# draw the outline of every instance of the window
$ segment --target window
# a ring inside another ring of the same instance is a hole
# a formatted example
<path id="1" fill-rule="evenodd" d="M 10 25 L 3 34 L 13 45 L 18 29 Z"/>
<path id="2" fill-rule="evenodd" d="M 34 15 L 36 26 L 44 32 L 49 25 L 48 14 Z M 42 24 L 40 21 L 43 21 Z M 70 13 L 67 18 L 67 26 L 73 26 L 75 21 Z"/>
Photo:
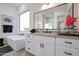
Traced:
<path id="1" fill-rule="evenodd" d="M 30 26 L 30 11 L 28 11 L 20 15 L 20 31 L 25 32 L 29 32 Z"/>
<path id="2" fill-rule="evenodd" d="M 51 23 L 45 23 L 45 29 L 53 29 L 53 24 Z"/>

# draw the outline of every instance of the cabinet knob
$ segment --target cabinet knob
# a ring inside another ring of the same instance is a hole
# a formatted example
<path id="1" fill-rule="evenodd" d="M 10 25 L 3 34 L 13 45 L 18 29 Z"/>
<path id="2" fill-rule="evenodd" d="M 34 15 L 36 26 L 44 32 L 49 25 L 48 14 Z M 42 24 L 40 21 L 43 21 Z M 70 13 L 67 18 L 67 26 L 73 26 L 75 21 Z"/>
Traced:
<path id="1" fill-rule="evenodd" d="M 68 55 L 72 55 L 72 53 L 64 52 L 64 53 Z"/>
<path id="2" fill-rule="evenodd" d="M 64 43 L 68 44 L 72 44 L 72 42 L 67 42 L 67 41 Z"/>

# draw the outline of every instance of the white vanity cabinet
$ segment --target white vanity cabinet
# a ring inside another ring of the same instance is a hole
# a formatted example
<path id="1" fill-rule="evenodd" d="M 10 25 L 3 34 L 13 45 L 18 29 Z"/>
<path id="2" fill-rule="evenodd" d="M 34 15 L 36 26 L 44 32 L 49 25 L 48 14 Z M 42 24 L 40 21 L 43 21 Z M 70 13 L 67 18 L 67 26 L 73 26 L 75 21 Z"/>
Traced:
<path id="1" fill-rule="evenodd" d="M 27 36 L 26 37 L 26 41 L 25 46 L 25 50 L 33 54 L 33 37 L 29 35 Z"/>
<path id="2" fill-rule="evenodd" d="M 58 37 L 54 37 L 42 36 L 38 35 L 40 36 L 36 35 L 31 35 L 27 36 L 25 47 L 26 51 L 27 51 L 33 54 L 33 55 L 40 56 L 79 56 L 79 40 L 77 39 L 71 39 L 64 37 L 66 38 L 60 37 L 62 38 Z"/>
<path id="3" fill-rule="evenodd" d="M 37 56 L 54 56 L 54 54 L 55 50 L 54 52 L 55 42 L 54 43 L 55 39 L 55 38 L 52 37 L 40 36 L 35 35 L 37 36 L 33 36 L 29 35 L 31 36 L 27 38 L 25 48 L 27 51 Z"/>
<path id="4" fill-rule="evenodd" d="M 64 38 L 56 38 L 56 56 L 79 56 L 79 40 L 78 39 L 74 39 Z"/>
<path id="5" fill-rule="evenodd" d="M 50 37 L 46 37 L 42 36 L 44 37 L 40 36 L 37 36 L 35 40 L 34 38 L 34 54 L 38 56 L 54 56 L 54 52 L 55 42 L 54 43 L 55 39 L 56 38 Z M 41 38 L 41 39 L 40 40 L 40 38 Z M 50 42 L 50 40 L 51 40 L 51 41 Z"/>

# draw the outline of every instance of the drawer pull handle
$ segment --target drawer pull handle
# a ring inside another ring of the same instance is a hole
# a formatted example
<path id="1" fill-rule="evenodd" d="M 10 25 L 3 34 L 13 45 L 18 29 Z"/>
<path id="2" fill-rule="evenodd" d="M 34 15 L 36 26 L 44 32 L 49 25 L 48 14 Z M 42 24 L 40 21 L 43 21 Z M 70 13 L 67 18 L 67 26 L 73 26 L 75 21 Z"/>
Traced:
<path id="1" fill-rule="evenodd" d="M 29 37 L 31 36 L 26 36 Z"/>
<path id="2" fill-rule="evenodd" d="M 42 48 L 44 48 L 44 44 L 42 44 Z"/>
<path id="3" fill-rule="evenodd" d="M 30 43 L 30 41 L 26 41 L 29 43 Z"/>
<path id="4" fill-rule="evenodd" d="M 30 51 L 30 48 L 26 48 L 29 49 Z"/>
<path id="5" fill-rule="evenodd" d="M 64 42 L 67 44 L 72 44 L 72 42 Z"/>
<path id="6" fill-rule="evenodd" d="M 40 47 L 41 49 L 42 45 L 40 42 Z"/>
<path id="7" fill-rule="evenodd" d="M 72 55 L 72 53 L 64 52 L 64 53 L 68 55 Z"/>

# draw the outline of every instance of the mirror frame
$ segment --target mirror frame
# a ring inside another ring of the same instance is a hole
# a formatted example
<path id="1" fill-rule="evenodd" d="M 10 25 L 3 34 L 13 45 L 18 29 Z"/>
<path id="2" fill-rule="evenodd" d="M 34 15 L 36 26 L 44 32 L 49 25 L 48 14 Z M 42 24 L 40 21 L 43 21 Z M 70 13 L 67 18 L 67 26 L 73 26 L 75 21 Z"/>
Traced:
<path id="1" fill-rule="evenodd" d="M 53 7 L 43 10 L 36 12 L 33 14 L 34 22 L 33 21 L 34 25 L 34 30 L 35 28 L 35 15 L 38 13 L 40 13 L 47 10 L 58 7 L 69 3 L 63 3 L 59 5 L 58 5 L 54 7 Z M 74 17 L 74 3 L 72 3 L 72 17 Z"/>

